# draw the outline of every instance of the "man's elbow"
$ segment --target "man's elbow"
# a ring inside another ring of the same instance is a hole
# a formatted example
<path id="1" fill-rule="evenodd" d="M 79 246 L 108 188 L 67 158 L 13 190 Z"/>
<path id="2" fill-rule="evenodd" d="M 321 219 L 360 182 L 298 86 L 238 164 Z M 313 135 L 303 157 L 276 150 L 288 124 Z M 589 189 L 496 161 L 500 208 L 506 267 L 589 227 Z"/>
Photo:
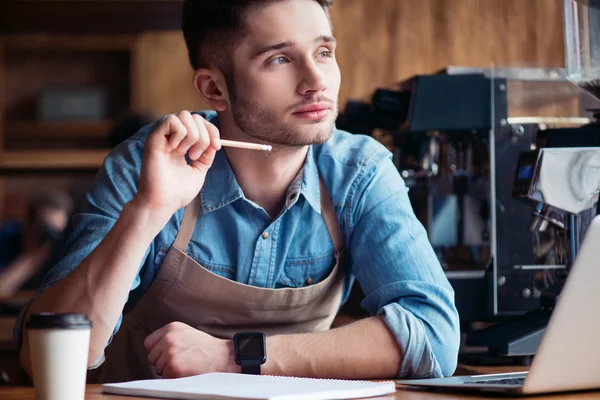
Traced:
<path id="1" fill-rule="evenodd" d="M 434 351 L 436 360 L 440 369 L 441 375 L 445 377 L 453 375 L 456 370 L 458 363 L 458 356 L 460 345 L 460 330 L 457 326 L 452 332 L 445 335 L 443 340 L 438 343 L 436 351 Z"/>
<path id="2" fill-rule="evenodd" d="M 100 366 L 104 362 L 105 358 L 105 348 L 103 347 L 94 346 L 93 343 L 90 343 L 90 347 L 88 351 L 88 360 L 87 365 L 88 369 L 94 369 Z"/>
<path id="3" fill-rule="evenodd" d="M 438 358 L 438 362 L 441 372 L 442 376 L 445 377 L 452 376 L 456 370 L 458 362 L 458 351 L 447 351 L 443 356 Z"/>

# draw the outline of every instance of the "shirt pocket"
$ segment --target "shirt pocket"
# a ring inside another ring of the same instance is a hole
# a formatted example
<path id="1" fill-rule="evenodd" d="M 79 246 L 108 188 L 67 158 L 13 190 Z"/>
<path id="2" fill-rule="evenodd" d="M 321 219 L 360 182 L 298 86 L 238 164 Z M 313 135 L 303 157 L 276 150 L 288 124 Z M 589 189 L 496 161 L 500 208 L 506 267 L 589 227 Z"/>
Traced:
<path id="1" fill-rule="evenodd" d="M 202 260 L 197 257 L 187 254 L 190 256 L 202 267 L 212 273 L 227 279 L 234 280 L 235 274 L 235 268 L 231 266 L 220 264 L 210 262 Z"/>
<path id="2" fill-rule="evenodd" d="M 334 251 L 329 251 L 320 255 L 298 258 L 288 258 L 285 263 L 283 270 L 277 283 L 278 288 L 286 287 L 299 288 L 314 285 L 324 280 L 330 275 L 335 264 L 335 258 Z"/>
<path id="3" fill-rule="evenodd" d="M 224 265 L 201 260 L 200 258 L 190 253 L 187 255 L 207 270 L 215 274 L 228 279 L 233 279 L 235 274 L 235 268 L 231 266 Z M 161 245 L 155 256 L 154 261 L 157 266 L 161 266 L 170 248 Z"/>

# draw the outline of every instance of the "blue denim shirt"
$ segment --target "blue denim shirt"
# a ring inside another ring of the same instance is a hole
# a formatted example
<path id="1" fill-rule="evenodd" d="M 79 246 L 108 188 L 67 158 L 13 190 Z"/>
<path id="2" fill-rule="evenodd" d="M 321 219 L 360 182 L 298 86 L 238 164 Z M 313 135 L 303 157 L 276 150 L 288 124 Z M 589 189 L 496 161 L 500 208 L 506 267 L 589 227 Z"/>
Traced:
<path id="1" fill-rule="evenodd" d="M 425 229 L 415 216 L 407 194 L 408 190 L 392 161 L 390 152 L 371 137 L 350 134 L 336 129 L 328 142 L 310 147 L 303 169 L 288 191 L 288 199 L 280 215 L 274 220 L 259 206 L 245 198 L 223 151 L 219 151 L 201 190 L 202 208 L 187 253 L 199 263 L 214 273 L 242 283 L 264 288 L 303 287 L 310 276 L 313 284 L 325 278 L 330 271 L 335 250 L 321 214 L 319 173 L 328 188 L 349 255 L 350 263 L 344 290 L 344 300 L 348 296 L 352 283 L 357 279 L 365 295 L 362 307 L 373 315 L 382 315 L 402 350 L 403 359 L 398 368 L 398 377 L 435 377 L 451 375 L 456 367 L 459 342 L 459 319 L 454 303 L 454 293 L 429 242 Z M 124 205 L 132 200 L 137 190 L 145 140 L 154 126 L 148 126 L 120 145 L 107 157 L 87 197 L 82 212 L 74 217 L 75 230 L 68 242 L 66 255 L 46 277 L 42 290 L 67 275 L 87 257 L 113 227 Z M 176 212 L 148 249 L 132 286 L 125 312 L 131 309 L 151 284 L 178 232 L 183 214 L 183 209 Z M 200 113 L 217 123 L 215 112 Z M 21 321 L 17 325 L 15 335 L 19 343 Z M 263 232 L 268 232 L 270 240 L 259 240 Z M 121 318 L 115 328 L 115 334 L 121 323 Z"/>

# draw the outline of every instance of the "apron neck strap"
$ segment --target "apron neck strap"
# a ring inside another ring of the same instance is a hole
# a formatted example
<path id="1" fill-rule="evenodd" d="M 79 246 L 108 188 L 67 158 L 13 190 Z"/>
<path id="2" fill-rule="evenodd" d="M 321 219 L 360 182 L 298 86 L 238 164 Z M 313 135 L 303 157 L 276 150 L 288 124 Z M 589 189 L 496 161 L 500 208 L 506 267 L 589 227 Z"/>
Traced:
<path id="1" fill-rule="evenodd" d="M 179 231 L 173 246 L 184 253 L 187 253 L 187 248 L 194 230 L 201 206 L 201 194 L 199 193 L 185 209 L 184 215 L 182 221 Z"/>
<path id="2" fill-rule="evenodd" d="M 336 252 L 340 252 L 344 246 L 343 234 L 339 225 L 329 193 L 322 178 L 319 175 L 320 189 L 320 196 L 322 212 L 323 217 L 330 236 L 333 242 Z M 194 230 L 201 206 L 201 196 L 199 193 L 190 204 L 186 207 L 179 232 L 173 245 L 174 247 L 184 253 L 186 253 L 187 248 Z"/>

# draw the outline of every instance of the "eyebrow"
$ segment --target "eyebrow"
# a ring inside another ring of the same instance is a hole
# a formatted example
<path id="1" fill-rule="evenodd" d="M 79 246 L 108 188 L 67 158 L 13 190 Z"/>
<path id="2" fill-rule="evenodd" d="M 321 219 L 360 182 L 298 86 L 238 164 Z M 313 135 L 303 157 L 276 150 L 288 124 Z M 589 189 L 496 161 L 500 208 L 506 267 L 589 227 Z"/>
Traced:
<path id="1" fill-rule="evenodd" d="M 253 60 L 268 52 L 273 51 L 278 51 L 287 48 L 292 47 L 296 45 L 296 43 L 292 41 L 287 41 L 275 44 L 266 46 L 258 50 L 252 57 Z M 337 43 L 335 37 L 327 35 L 321 35 L 312 41 L 314 43 Z"/>

